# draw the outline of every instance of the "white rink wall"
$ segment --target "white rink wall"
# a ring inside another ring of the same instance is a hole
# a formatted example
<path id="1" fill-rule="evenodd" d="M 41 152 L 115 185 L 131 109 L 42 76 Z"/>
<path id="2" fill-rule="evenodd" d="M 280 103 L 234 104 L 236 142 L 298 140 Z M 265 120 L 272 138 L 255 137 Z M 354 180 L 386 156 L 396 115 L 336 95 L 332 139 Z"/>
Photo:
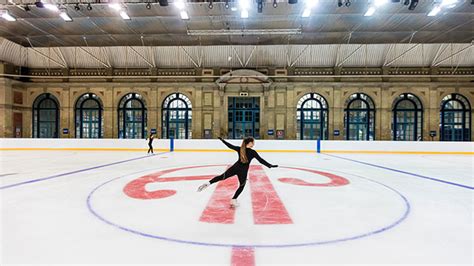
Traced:
<path id="1" fill-rule="evenodd" d="M 321 141 L 321 152 L 332 153 L 421 153 L 449 153 L 474 154 L 474 142 L 406 142 L 384 141 Z M 120 151 L 142 151 L 148 149 L 147 141 L 143 139 L 24 139 L 4 138 L 0 140 L 0 150 L 75 150 Z M 264 152 L 317 152 L 317 141 L 281 140 L 257 140 L 255 149 Z M 227 147 L 218 140 L 196 139 L 194 140 L 174 140 L 174 151 L 228 151 Z M 170 140 L 166 139 L 154 139 L 153 146 L 156 151 L 170 151 Z M 227 140 L 232 144 L 240 146 L 241 140 Z"/>

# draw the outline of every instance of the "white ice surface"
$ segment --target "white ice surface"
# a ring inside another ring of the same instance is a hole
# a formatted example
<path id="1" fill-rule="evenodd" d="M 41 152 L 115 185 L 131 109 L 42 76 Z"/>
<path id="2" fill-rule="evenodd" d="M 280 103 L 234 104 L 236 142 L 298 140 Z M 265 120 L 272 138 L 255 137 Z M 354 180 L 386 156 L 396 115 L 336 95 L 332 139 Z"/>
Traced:
<path id="1" fill-rule="evenodd" d="M 473 190 L 341 159 L 327 155 L 290 153 L 261 153 L 262 157 L 274 164 L 319 170 L 342 176 L 350 181 L 349 185 L 338 187 L 306 187 L 287 184 L 277 181 L 281 177 L 296 177 L 309 182 L 327 182 L 324 177 L 281 168 L 265 170 L 294 223 L 289 225 L 254 225 L 249 182 L 239 199 L 241 206 L 237 209 L 234 224 L 212 224 L 199 222 L 199 218 L 214 190 L 215 185 L 200 193 L 195 190 L 204 181 L 192 181 L 149 184 L 147 190 L 172 189 L 177 191 L 176 196 L 157 200 L 135 200 L 122 193 L 126 183 L 145 175 L 167 169 L 190 166 L 215 164 L 228 165 L 237 158 L 233 153 L 168 153 L 0 190 L 1 208 L 1 265 L 18 263 L 27 264 L 177 264 L 230 265 L 231 248 L 185 244 L 146 237 L 121 230 L 97 218 L 87 208 L 87 199 L 92 191 L 105 182 L 118 178 L 96 190 L 90 198 L 93 209 L 112 222 L 144 233 L 191 241 L 227 244 L 261 244 L 278 245 L 326 241 L 354 236 L 377 230 L 398 220 L 406 209 L 404 201 L 393 189 L 402 194 L 411 205 L 407 218 L 391 229 L 359 239 L 329 244 L 286 248 L 255 248 L 256 265 L 277 264 L 289 265 L 306 264 L 320 265 L 341 264 L 354 265 L 381 264 L 473 264 Z M 142 153 L 113 152 L 37 151 L 2 151 L 1 156 L 0 187 L 143 156 Z M 473 156 L 451 155 L 365 155 L 351 154 L 338 156 L 474 187 Z M 186 170 L 168 176 L 219 174 L 226 167 L 210 167 L 193 171 Z"/>

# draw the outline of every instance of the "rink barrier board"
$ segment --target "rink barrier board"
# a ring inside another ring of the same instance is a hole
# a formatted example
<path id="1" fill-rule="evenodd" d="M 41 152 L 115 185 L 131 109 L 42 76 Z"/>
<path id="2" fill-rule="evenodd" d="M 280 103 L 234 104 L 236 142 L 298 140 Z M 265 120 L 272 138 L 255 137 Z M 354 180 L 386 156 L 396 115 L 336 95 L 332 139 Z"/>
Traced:
<path id="1" fill-rule="evenodd" d="M 417 155 L 474 155 L 474 152 L 448 151 L 444 152 L 432 151 L 380 151 L 358 150 L 320 150 L 321 153 L 350 154 L 401 154 L 410 155 L 408 154 Z M 0 151 L 103 151 L 126 152 L 145 152 L 149 150 L 146 148 L 0 148 Z M 226 149 L 174 149 L 173 152 L 234 152 L 234 151 Z M 316 150 L 257 150 L 258 152 L 271 153 L 316 153 Z M 169 151 L 169 149 L 163 149 L 154 149 L 154 151 L 162 152 L 165 151 Z"/>

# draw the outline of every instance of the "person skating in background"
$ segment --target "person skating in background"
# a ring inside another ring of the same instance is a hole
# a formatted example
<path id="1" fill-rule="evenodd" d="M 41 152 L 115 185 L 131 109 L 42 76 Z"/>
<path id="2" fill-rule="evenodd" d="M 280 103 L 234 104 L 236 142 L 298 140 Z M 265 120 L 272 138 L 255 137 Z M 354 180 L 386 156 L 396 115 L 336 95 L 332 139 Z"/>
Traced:
<path id="1" fill-rule="evenodd" d="M 224 180 L 237 174 L 239 182 L 239 186 L 231 200 L 231 207 L 237 207 L 238 205 L 237 199 L 243 190 L 245 186 L 247 179 L 247 175 L 249 170 L 250 162 L 255 158 L 262 164 L 270 168 L 278 167 L 278 165 L 273 165 L 262 159 L 256 151 L 252 149 L 255 143 L 254 139 L 250 137 L 245 138 L 242 142 L 240 147 L 233 145 L 227 142 L 223 139 L 219 137 L 219 141 L 220 140 L 228 147 L 233 150 L 237 152 L 239 157 L 238 161 L 234 164 L 222 174 L 213 178 L 209 181 L 203 184 L 198 188 L 198 192 L 202 191 L 210 185 L 217 182 Z"/>
<path id="2" fill-rule="evenodd" d="M 149 148 L 147 153 L 148 155 L 151 151 L 152 155 L 153 153 L 154 155 L 153 148 L 152 144 L 155 137 L 155 134 L 151 133 L 150 132 L 150 136 L 148 139 L 147 137 L 148 143 Z"/>

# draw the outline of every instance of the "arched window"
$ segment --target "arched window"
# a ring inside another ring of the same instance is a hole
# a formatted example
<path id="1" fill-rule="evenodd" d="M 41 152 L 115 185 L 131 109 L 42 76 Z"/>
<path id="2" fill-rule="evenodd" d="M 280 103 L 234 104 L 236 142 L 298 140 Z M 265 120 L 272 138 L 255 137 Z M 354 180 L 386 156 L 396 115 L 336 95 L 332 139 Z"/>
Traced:
<path id="1" fill-rule="evenodd" d="M 52 95 L 48 93 L 44 93 L 36 98 L 33 104 L 33 123 L 32 127 L 33 131 L 33 138 L 59 138 L 59 104 L 56 98 Z"/>
<path id="2" fill-rule="evenodd" d="M 345 118 L 345 126 L 346 140 L 374 140 L 375 130 L 375 106 L 371 98 L 365 94 L 359 93 L 355 93 L 350 96 L 346 101 Z"/>
<path id="3" fill-rule="evenodd" d="M 126 95 L 120 100 L 118 112 L 119 138 L 134 139 L 146 138 L 147 116 L 147 110 L 143 98 L 140 94 L 135 93 L 131 93 Z"/>
<path id="4" fill-rule="evenodd" d="M 297 121 L 297 139 L 306 140 L 312 140 L 319 139 L 324 140 L 328 139 L 328 108 L 326 100 L 320 95 L 315 93 L 310 93 L 303 96 L 299 101 L 297 105 L 297 111 L 296 115 Z"/>
<path id="5" fill-rule="evenodd" d="M 392 128 L 392 136 L 393 140 L 407 141 L 411 141 L 422 140 L 423 107 L 419 98 L 412 94 L 408 93 L 404 93 L 397 97 L 397 99 L 393 103 L 392 109 L 393 113 Z"/>
<path id="6" fill-rule="evenodd" d="M 178 93 L 174 93 L 165 98 L 162 107 L 162 137 L 164 138 L 187 139 L 192 138 L 192 106 L 191 102 L 188 97 L 182 94 Z"/>
<path id="7" fill-rule="evenodd" d="M 451 94 L 444 97 L 441 103 L 441 114 L 440 137 L 441 141 L 470 141 L 471 137 L 471 119 L 470 115 L 471 111 L 471 107 L 469 101 L 463 96 L 459 94 Z"/>
<path id="8" fill-rule="evenodd" d="M 77 101 L 75 107 L 75 121 L 76 129 L 75 133 L 77 138 L 103 138 L 103 109 L 101 101 L 99 97 L 95 94 L 91 93 L 88 93 L 81 96 Z"/>

